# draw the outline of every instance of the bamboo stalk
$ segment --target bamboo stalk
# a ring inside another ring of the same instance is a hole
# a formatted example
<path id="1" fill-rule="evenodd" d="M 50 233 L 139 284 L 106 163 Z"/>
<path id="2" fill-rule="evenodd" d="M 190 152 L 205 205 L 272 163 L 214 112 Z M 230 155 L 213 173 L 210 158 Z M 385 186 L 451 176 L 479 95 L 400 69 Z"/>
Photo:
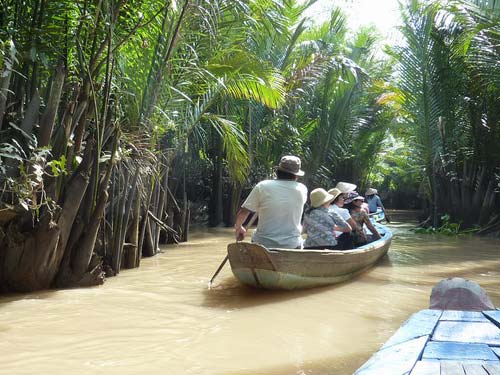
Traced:
<path id="1" fill-rule="evenodd" d="M 2 130 L 3 119 L 5 114 L 6 107 L 8 96 L 8 91 L 12 74 L 13 62 L 15 58 L 15 49 L 12 41 L 9 43 L 4 44 L 10 46 L 10 54 L 5 53 L 5 55 L 11 55 L 4 60 L 5 67 L 2 69 L 0 77 L 1 77 L 0 82 L 0 130 Z"/>
<path id="2" fill-rule="evenodd" d="M 138 194 L 134 200 L 135 202 L 133 218 L 129 240 L 131 246 L 128 252 L 124 254 L 122 263 L 124 268 L 132 268 L 136 267 L 138 256 L 139 258 L 139 245 L 140 213 L 141 204 Z"/>
<path id="3" fill-rule="evenodd" d="M 139 266 L 139 264 L 141 257 L 144 252 L 143 245 L 144 247 L 144 243 L 146 236 L 146 231 L 147 225 L 149 221 L 148 215 L 149 207 L 151 203 L 152 195 L 152 189 L 148 189 L 148 195 L 147 202 L 144 208 L 144 212 L 142 225 L 140 234 L 139 241 L 138 251 L 141 256 L 138 257 L 136 266 Z"/>
<path id="4" fill-rule="evenodd" d="M 137 164 L 135 173 L 129 190 L 127 194 L 127 203 L 125 207 L 125 210 L 123 214 L 124 219 L 120 229 L 120 240 L 118 256 L 116 265 L 120 268 L 123 251 L 123 245 L 125 242 L 126 230 L 128 229 L 128 225 L 132 206 L 137 189 L 137 183 L 139 175 L 140 168 Z"/>
<path id="5" fill-rule="evenodd" d="M 111 261 L 111 266 L 116 275 L 120 271 L 119 267 L 120 253 L 122 249 L 122 245 L 121 241 L 124 216 L 124 212 L 126 203 L 127 188 L 129 181 L 130 176 L 129 172 L 126 172 L 124 178 L 122 193 L 121 194 L 115 209 L 117 214 L 115 215 L 116 219 L 116 223 L 113 235 Z"/>

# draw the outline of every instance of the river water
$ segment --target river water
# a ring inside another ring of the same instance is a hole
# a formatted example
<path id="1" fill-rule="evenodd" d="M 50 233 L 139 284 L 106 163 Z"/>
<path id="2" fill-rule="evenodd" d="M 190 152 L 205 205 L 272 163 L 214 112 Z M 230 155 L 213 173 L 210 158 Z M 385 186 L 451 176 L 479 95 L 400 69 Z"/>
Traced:
<path id="1" fill-rule="evenodd" d="M 495 305 L 500 306 L 500 240 L 420 235 L 411 232 L 412 223 L 394 220 L 390 226 L 394 233 L 393 243 L 388 255 L 375 267 L 351 281 L 334 286 L 295 292 L 257 291 L 238 285 L 227 264 L 209 291 L 207 283 L 224 257 L 226 244 L 233 239 L 230 229 L 214 229 L 194 232 L 187 243 L 163 248 L 164 252 L 156 257 L 143 260 L 140 268 L 122 272 L 99 287 L 4 296 L 0 298 L 0 374 L 81 374 L 258 375 L 342 375 L 351 374 L 377 350 L 413 312 L 427 308 L 432 287 L 443 278 L 458 276 L 476 281 L 487 291 Z"/>

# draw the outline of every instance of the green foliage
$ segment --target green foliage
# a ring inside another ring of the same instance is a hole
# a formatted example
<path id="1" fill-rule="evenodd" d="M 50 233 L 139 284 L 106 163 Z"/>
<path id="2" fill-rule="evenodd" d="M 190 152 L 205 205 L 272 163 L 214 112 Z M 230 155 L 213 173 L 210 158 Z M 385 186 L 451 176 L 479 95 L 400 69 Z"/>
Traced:
<path id="1" fill-rule="evenodd" d="M 494 178 L 494 171 L 500 164 L 500 157 L 497 145 L 500 138 L 498 121 L 500 117 L 498 96 L 499 92 L 498 70 L 498 50 L 491 46 L 498 45 L 499 12 L 489 9 L 491 3 L 482 2 L 478 7 L 471 2 L 457 1 L 444 2 L 436 1 L 429 2 L 413 0 L 403 6 L 403 25 L 401 29 L 405 42 L 388 51 L 397 62 L 395 79 L 393 83 L 392 95 L 383 99 L 394 103 L 397 119 L 392 132 L 410 153 L 411 157 L 395 159 L 396 163 L 407 170 L 412 184 L 427 202 L 434 228 L 439 224 L 438 212 L 448 212 L 453 220 L 460 221 L 467 227 L 486 219 L 494 209 L 494 199 L 487 185 L 497 183 Z M 393 169 L 392 177 L 384 184 L 400 189 L 404 174 Z M 478 207 L 472 213 L 468 206 Z M 489 203 L 481 206 L 482 199 Z M 485 172 L 489 177 L 483 178 Z"/>
<path id="2" fill-rule="evenodd" d="M 469 164 L 480 165 L 492 176 L 500 162 L 499 102 L 500 72 L 498 65 L 498 7 L 488 2 L 435 2 L 411 0 L 403 4 L 403 43 L 389 50 L 390 57 L 381 59 L 379 35 L 369 27 L 350 34 L 344 13 L 336 7 L 323 25 L 313 25 L 304 18 L 304 10 L 315 1 L 279 0 L 230 1 L 223 0 L 96 2 L 49 1 L 35 2 L 7 0 L 0 30 L 1 67 L 13 62 L 17 70 L 11 87 L 20 97 L 11 103 L 8 122 L 16 123 L 20 133 L 28 102 L 39 92 L 41 100 L 38 116 L 47 109 L 54 67 L 62 63 L 67 71 L 63 96 L 56 115 L 52 142 L 61 142 L 44 163 L 59 187 L 70 177 L 74 158 L 68 152 L 78 141 L 73 133 L 78 124 L 63 122 L 66 105 L 88 103 L 84 109 L 83 134 L 94 139 L 100 168 L 110 161 L 112 138 L 118 134 L 137 143 L 154 155 L 166 155 L 173 181 L 186 181 L 185 171 L 196 165 L 210 166 L 203 176 L 212 184 L 215 175 L 223 176 L 219 186 L 243 186 L 251 179 L 269 177 L 278 158 L 287 152 L 303 156 L 307 185 L 328 187 L 339 180 L 354 181 L 361 187 L 372 183 L 388 191 L 403 191 L 427 197 L 437 216 L 440 195 L 445 195 L 445 187 L 467 178 L 463 174 Z M 25 136 L 16 135 L 18 144 L 1 144 L 0 169 L 7 173 L 7 163 L 25 163 L 38 152 Z M 97 197 L 97 176 L 91 185 Z M 453 185 L 454 191 L 466 192 Z"/>
<path id="3" fill-rule="evenodd" d="M 441 216 L 441 225 L 438 227 L 420 228 L 414 229 L 414 233 L 425 234 L 437 234 L 451 236 L 464 235 L 473 234 L 480 229 L 476 227 L 467 229 L 461 229 L 461 223 L 456 223 L 452 222 L 449 215 L 445 214 L 446 215 Z"/>
<path id="4" fill-rule="evenodd" d="M 66 165 L 67 163 L 66 157 L 65 155 L 61 155 L 60 159 L 56 160 L 57 159 L 53 159 L 47 163 L 47 166 L 51 168 L 52 175 L 55 177 L 58 177 L 62 175 L 67 175 Z"/>
<path id="5" fill-rule="evenodd" d="M 11 177 L 7 177 L 4 181 L 0 195 L 1 196 L 7 193 L 13 198 L 8 202 L 1 202 L 5 205 L 16 206 L 21 208 L 27 212 L 31 211 L 35 213 L 35 217 L 37 217 L 42 207 L 46 207 L 52 212 L 55 208 L 55 202 L 45 194 L 45 180 L 48 175 L 46 171 L 48 164 L 47 160 L 50 155 L 50 150 L 46 148 L 32 150 L 31 154 L 29 158 L 25 158 L 19 147 L 9 148 L 4 146 L 0 146 L 0 150 L 7 151 L 9 158 L 20 162 L 17 166 L 19 173 L 15 176 Z M 7 155 L 3 152 L 3 156 Z M 0 170 L 2 166 L 0 163 Z"/>

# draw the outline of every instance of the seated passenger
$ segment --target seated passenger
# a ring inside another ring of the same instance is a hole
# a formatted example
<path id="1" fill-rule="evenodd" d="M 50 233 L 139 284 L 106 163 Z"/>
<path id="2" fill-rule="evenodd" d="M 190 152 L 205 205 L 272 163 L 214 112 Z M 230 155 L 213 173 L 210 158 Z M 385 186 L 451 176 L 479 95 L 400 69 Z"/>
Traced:
<path id="1" fill-rule="evenodd" d="M 350 195 L 345 201 L 348 209 L 349 209 L 352 219 L 356 222 L 356 226 L 354 230 L 354 246 L 358 247 L 370 242 L 366 234 L 364 230 L 364 224 L 369 229 L 372 234 L 373 239 L 369 239 L 374 240 L 381 238 L 381 237 L 377 230 L 373 225 L 369 219 L 369 217 L 365 210 L 362 209 L 362 205 L 364 201 L 364 197 L 360 196 L 356 193 Z"/>
<path id="2" fill-rule="evenodd" d="M 337 187 L 327 191 L 335 197 L 330 207 L 330 210 L 336 213 L 344 220 L 349 224 L 351 228 L 356 228 L 356 222 L 352 219 L 348 209 L 343 208 L 344 206 L 344 195 Z M 336 231 L 335 236 L 340 248 L 345 249 L 350 249 L 354 248 L 353 235 L 352 231 L 344 232 Z"/>
<path id="3" fill-rule="evenodd" d="M 344 198 L 350 194 L 358 194 L 356 191 L 357 185 L 350 183 L 341 181 L 336 184 L 335 189 L 339 190 L 344 194 Z M 365 202 L 362 206 L 362 210 L 363 209 L 368 213 L 369 213 L 369 209 L 367 204 Z"/>
<path id="4" fill-rule="evenodd" d="M 308 235 L 304 244 L 304 248 L 333 249 L 339 249 L 341 248 L 337 242 L 334 231 L 346 232 L 350 232 L 351 228 L 348 223 L 344 220 L 336 213 L 329 210 L 329 206 L 335 197 L 322 188 L 316 188 L 310 194 L 311 207 L 307 212 L 304 218 L 304 232 Z"/>

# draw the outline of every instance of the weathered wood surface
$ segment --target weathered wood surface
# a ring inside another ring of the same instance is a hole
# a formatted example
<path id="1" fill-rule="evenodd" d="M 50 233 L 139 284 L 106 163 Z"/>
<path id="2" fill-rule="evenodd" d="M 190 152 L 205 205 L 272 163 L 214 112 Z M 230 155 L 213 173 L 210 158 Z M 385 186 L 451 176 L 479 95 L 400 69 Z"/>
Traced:
<path id="1" fill-rule="evenodd" d="M 487 344 L 470 344 L 455 342 L 443 342 L 431 341 L 426 346 L 421 359 L 448 360 L 489 360 L 494 361 L 497 357 Z"/>
<path id="2" fill-rule="evenodd" d="M 415 365 L 411 373 L 413 375 L 433 375 L 440 372 L 440 362 L 438 361 L 418 361 Z"/>
<path id="3" fill-rule="evenodd" d="M 480 312 L 470 311 L 461 311 L 447 310 L 442 312 L 442 315 L 440 320 L 445 321 L 471 321 L 486 322 L 490 322 L 484 315 L 484 314 Z"/>
<path id="4" fill-rule="evenodd" d="M 434 329 L 442 314 L 442 311 L 438 310 L 423 310 L 416 313 L 407 321 L 403 325 L 383 346 L 382 349 L 416 338 L 423 336 L 429 336 L 433 334 Z"/>
<path id="5" fill-rule="evenodd" d="M 440 321 L 438 324 L 433 336 L 433 340 L 438 341 L 445 341 L 465 343 L 480 343 L 495 346 L 500 346 L 500 328 L 499 328 L 490 322 L 458 322 Z"/>
<path id="6" fill-rule="evenodd" d="M 355 373 L 356 375 L 383 374 L 407 374 L 410 372 L 421 355 L 430 336 L 423 336 L 418 338 L 394 345 L 378 352 Z M 380 367 L 382 363 L 384 367 Z"/>
<path id="7" fill-rule="evenodd" d="M 499 327 L 500 327 L 500 310 L 495 310 L 491 311 L 484 311 L 484 315 L 490 319 L 493 323 Z"/>
<path id="8" fill-rule="evenodd" d="M 471 311 L 433 310 L 423 310 L 411 316 L 401 327 L 361 368 L 356 371 L 355 375 L 475 375 L 500 375 L 500 310 L 495 310 L 480 312 Z"/>

